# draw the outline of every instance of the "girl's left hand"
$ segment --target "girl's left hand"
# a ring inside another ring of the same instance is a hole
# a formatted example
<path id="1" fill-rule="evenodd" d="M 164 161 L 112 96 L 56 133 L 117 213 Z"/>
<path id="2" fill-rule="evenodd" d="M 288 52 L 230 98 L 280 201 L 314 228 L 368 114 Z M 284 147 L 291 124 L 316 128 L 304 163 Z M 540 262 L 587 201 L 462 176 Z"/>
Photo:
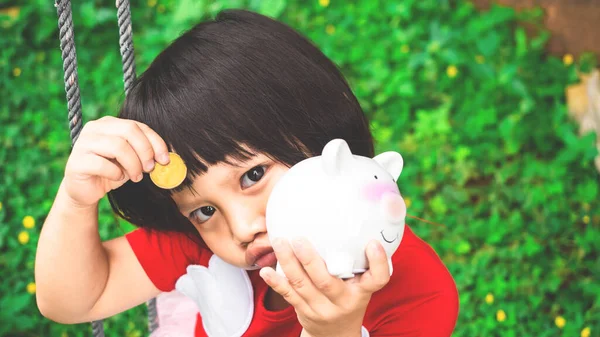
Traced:
<path id="1" fill-rule="evenodd" d="M 380 243 L 374 240 L 367 246 L 366 253 L 369 264 L 369 270 L 362 274 L 345 281 L 329 274 L 324 261 L 308 241 L 301 239 L 292 241 L 292 246 L 283 240 L 277 240 L 273 244 L 276 256 L 287 278 L 277 274 L 273 268 L 265 267 L 260 271 L 260 275 L 271 288 L 278 293 L 295 308 L 300 323 L 304 329 L 302 336 L 318 337 L 327 336 L 360 337 L 363 318 L 372 293 L 381 289 L 388 283 L 390 276 L 386 253 Z"/>

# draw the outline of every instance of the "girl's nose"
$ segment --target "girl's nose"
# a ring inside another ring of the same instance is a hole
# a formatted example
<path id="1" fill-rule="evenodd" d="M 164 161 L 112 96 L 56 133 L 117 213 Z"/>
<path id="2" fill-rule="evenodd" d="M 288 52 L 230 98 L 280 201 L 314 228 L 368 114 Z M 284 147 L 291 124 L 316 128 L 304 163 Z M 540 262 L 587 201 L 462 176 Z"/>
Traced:
<path id="1" fill-rule="evenodd" d="M 386 192 L 382 195 L 381 202 L 381 210 L 384 216 L 389 222 L 394 223 L 401 223 L 405 220 L 406 214 L 406 206 L 404 201 L 402 197 L 395 193 Z"/>
<path id="2" fill-rule="evenodd" d="M 235 218 L 230 221 L 230 229 L 234 240 L 239 244 L 247 244 L 251 242 L 259 235 L 266 232 L 266 226 L 265 219 L 264 215 L 251 212 L 250 213 L 246 212 L 245 214 L 238 214 Z"/>

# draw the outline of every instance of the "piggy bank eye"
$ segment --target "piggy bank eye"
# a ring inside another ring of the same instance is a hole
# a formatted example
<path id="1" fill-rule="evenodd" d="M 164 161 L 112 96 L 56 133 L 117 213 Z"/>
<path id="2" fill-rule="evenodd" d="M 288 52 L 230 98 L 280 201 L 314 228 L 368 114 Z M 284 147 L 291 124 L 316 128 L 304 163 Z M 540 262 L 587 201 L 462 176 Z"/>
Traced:
<path id="1" fill-rule="evenodd" d="M 377 175 L 374 175 L 374 178 L 377 179 L 378 179 Z"/>

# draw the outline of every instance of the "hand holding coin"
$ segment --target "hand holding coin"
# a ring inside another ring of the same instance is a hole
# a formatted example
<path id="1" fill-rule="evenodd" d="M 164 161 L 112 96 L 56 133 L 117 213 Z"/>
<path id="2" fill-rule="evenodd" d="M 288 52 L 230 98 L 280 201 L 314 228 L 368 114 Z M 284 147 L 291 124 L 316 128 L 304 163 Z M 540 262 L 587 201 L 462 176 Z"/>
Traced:
<path id="1" fill-rule="evenodd" d="M 150 177 L 154 184 L 159 187 L 165 189 L 172 189 L 180 185 L 184 180 L 187 174 L 187 168 L 180 156 L 173 152 L 169 152 L 170 161 L 167 165 L 163 165 L 156 163 L 152 172 L 150 172 Z"/>

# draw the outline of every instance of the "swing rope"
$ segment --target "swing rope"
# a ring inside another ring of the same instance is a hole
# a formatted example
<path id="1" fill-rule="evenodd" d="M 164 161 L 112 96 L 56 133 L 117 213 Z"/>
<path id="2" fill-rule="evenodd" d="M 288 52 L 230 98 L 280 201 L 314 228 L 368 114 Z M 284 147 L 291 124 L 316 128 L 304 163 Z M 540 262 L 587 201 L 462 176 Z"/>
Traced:
<path id="1" fill-rule="evenodd" d="M 82 128 L 81 100 L 80 95 L 77 72 L 77 63 L 74 39 L 73 25 L 70 1 L 65 1 L 57 0 L 55 4 L 57 8 L 59 27 L 60 46 L 62 53 L 64 76 L 65 88 L 67 100 L 68 112 L 68 118 L 72 143 L 74 145 Z"/>
<path id="2" fill-rule="evenodd" d="M 136 76 L 134 57 L 134 53 L 131 17 L 130 4 L 128 0 L 117 0 L 116 4 L 117 6 L 117 14 L 119 33 L 120 52 L 122 57 L 124 88 L 125 94 L 128 94 L 131 87 Z"/>
<path id="3" fill-rule="evenodd" d="M 80 90 L 78 81 L 77 62 L 73 26 L 71 0 L 56 0 L 55 5 L 57 9 L 61 54 L 63 62 L 64 79 L 67 101 L 70 135 L 73 146 L 78 138 L 82 128 L 82 112 Z M 136 77 L 130 4 L 128 0 L 116 0 L 120 51 L 122 62 L 123 77 L 125 94 L 128 94 Z M 150 333 L 158 328 L 158 321 L 155 297 L 146 303 L 148 311 L 148 326 Z M 103 320 L 91 322 L 93 337 L 104 337 Z"/>

